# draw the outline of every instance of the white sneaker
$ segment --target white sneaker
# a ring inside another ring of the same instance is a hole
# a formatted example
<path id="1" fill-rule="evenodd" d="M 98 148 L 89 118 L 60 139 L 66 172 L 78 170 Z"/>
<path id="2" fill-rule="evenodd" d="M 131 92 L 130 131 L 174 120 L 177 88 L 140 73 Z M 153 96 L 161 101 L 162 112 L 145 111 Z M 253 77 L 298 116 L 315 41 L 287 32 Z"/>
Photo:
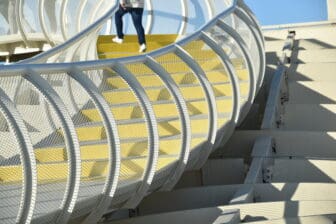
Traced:
<path id="1" fill-rule="evenodd" d="M 122 44 L 123 43 L 123 39 L 122 39 L 117 36 L 115 37 L 111 40 L 115 43 Z"/>
<path id="2" fill-rule="evenodd" d="M 139 53 L 142 53 L 146 51 L 146 49 L 147 51 L 146 44 L 141 44 L 139 49 Z"/>

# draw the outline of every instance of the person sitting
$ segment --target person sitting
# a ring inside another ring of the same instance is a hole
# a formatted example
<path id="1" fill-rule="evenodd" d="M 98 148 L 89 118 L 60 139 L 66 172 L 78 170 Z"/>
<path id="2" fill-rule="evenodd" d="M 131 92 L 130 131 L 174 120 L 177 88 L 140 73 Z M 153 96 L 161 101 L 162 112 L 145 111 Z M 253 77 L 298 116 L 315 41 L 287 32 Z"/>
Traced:
<path id="1" fill-rule="evenodd" d="M 123 43 L 124 34 L 123 33 L 123 22 L 122 18 L 125 14 L 130 13 L 132 18 L 132 20 L 138 36 L 138 41 L 140 46 L 139 51 L 141 53 L 146 51 L 146 42 L 144 30 L 142 23 L 142 19 L 144 8 L 144 0 L 120 0 L 120 3 L 119 8 L 115 15 L 115 21 L 117 32 L 117 36 L 112 39 L 112 41 L 116 43 L 121 44 Z"/>

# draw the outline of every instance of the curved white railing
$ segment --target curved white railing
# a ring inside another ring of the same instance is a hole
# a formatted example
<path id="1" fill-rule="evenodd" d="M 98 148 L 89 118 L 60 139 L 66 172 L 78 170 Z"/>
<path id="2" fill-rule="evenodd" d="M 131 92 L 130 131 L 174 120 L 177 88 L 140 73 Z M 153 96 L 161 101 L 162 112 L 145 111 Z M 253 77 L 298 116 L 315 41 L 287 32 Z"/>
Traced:
<path id="1" fill-rule="evenodd" d="M 28 223 L 32 221 L 65 223 L 72 219 L 90 223 L 97 222 L 108 210 L 122 208 L 134 208 L 146 194 L 156 190 L 169 190 L 173 188 L 184 171 L 201 168 L 211 152 L 227 141 L 237 124 L 244 119 L 262 83 L 265 69 L 264 41 L 259 27 L 253 15 L 242 1 L 233 1 L 231 5 L 216 16 L 214 0 L 205 1 L 210 20 L 191 34 L 170 45 L 149 53 L 131 57 L 103 60 L 94 60 L 96 53 L 92 51 L 100 29 L 110 18 L 112 13 L 116 10 L 117 4 L 113 5 L 102 17 L 98 18 L 99 9 L 104 3 L 99 4 L 91 10 L 88 26 L 70 39 L 66 25 L 67 5 L 71 5 L 69 0 L 62 0 L 60 10 L 63 39 L 59 45 L 38 56 L 16 64 L 0 65 L 0 138 L 4 148 L 16 145 L 19 151 L 15 153 L 5 150 L 1 155 L 0 172 L 5 178 L 0 181 L 1 192 L 10 191 L 16 203 L 9 203 L 0 192 L 0 204 L 4 206 L 12 206 L 13 209 L 0 211 L 0 219 L 9 222 Z M 135 159 L 144 159 L 145 163 L 139 176 L 126 177 L 121 164 L 128 159 L 123 157 L 120 125 L 130 124 L 128 120 L 117 120 L 111 112 L 111 108 L 120 107 L 120 103 L 111 102 L 105 98 L 105 91 L 113 91 L 107 85 L 106 77 L 121 77 L 127 85 L 127 90 L 134 95 L 143 116 L 133 122 L 145 124 L 147 135 L 147 153 L 131 157 Z M 169 94 L 176 109 L 174 120 L 179 122 L 181 132 L 179 153 L 166 157 L 160 154 L 160 143 L 163 141 L 158 130 L 160 119 L 154 111 L 155 104 L 151 99 L 146 88 L 139 81 L 135 70 L 129 68 L 148 70 L 162 81 L 164 90 Z M 206 104 L 208 124 L 201 144 L 192 147 L 191 142 L 195 137 L 191 125 L 194 118 L 188 112 L 187 100 L 182 91 L 183 85 L 175 82 L 164 63 L 173 60 L 190 70 L 202 90 Z M 96 123 L 86 120 L 81 111 L 88 108 L 93 109 L 99 112 L 102 129 L 106 138 L 97 144 L 107 145 L 106 154 L 107 162 L 98 160 L 88 161 L 82 157 L 81 148 L 88 145 L 80 137 L 80 130 L 86 127 L 98 127 Z M 220 67 L 221 74 L 227 78 L 225 85 L 229 86 L 229 93 L 225 98 L 230 102 L 225 120 L 217 104 L 215 85 L 209 78 L 203 64 L 210 60 L 201 55 L 205 50 L 217 56 L 211 59 Z M 184 35 L 188 28 L 188 0 L 182 0 L 182 20 L 177 32 Z M 106 166 L 106 174 L 96 178 L 84 178 L 86 169 L 91 163 L 93 172 L 98 167 Z M 44 161 L 40 154 L 51 151 L 57 151 L 60 147 L 64 149 L 62 158 L 52 158 L 56 162 Z M 41 26 L 47 42 L 51 44 L 58 42 L 48 33 L 45 20 Z M 173 158 L 164 168 L 158 169 L 160 159 Z M 82 14 L 88 1 L 83 1 L 79 6 L 78 18 L 83 18 Z M 154 9 L 149 12 L 149 24 L 157 20 Z M 29 44 L 29 36 L 20 30 L 23 42 Z M 77 32 L 82 28 L 81 22 L 76 22 L 73 29 Z M 9 174 L 14 171 L 21 170 L 22 177 Z M 46 4 L 45 0 L 39 0 L 38 5 L 43 8 Z M 75 54 L 79 54 L 82 61 L 74 62 Z M 39 20 L 44 20 L 44 10 L 40 10 Z M 246 77 L 239 74 L 239 69 L 246 72 Z M 200 55 L 198 59 L 192 55 Z"/>

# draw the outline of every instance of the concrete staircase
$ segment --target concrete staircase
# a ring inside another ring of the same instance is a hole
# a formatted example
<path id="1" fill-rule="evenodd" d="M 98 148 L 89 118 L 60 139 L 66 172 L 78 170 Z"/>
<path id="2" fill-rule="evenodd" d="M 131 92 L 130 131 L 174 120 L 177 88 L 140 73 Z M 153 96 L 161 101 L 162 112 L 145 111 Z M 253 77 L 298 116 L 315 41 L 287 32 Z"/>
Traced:
<path id="1" fill-rule="evenodd" d="M 147 197 L 133 213 L 133 218 L 115 220 L 114 216 L 107 217 L 106 223 L 239 223 L 268 223 L 272 224 L 289 223 L 335 223 L 336 219 L 336 82 L 336 40 L 334 45 L 327 43 L 323 44 L 323 39 L 315 40 L 300 34 L 300 28 L 296 34 L 300 39 L 296 40 L 289 53 L 290 63 L 286 65 L 286 85 L 288 100 L 282 100 L 276 112 L 278 116 L 278 125 L 272 128 L 255 130 L 237 130 L 226 145 L 197 173 L 185 174 L 177 188 L 171 192 L 158 192 Z M 273 55 L 276 48 L 280 56 L 285 40 L 273 40 L 266 43 L 269 55 Z M 213 182 L 211 177 L 224 177 L 233 176 L 237 179 L 231 178 L 232 182 L 221 179 Z"/>

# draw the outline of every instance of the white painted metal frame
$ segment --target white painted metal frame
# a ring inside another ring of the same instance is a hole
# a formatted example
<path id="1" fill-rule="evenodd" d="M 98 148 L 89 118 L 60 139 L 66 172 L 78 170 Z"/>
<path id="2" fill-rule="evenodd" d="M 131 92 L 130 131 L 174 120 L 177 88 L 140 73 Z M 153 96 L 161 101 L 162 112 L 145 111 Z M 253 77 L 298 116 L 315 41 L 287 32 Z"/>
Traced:
<path id="1" fill-rule="evenodd" d="M 180 153 L 179 157 L 178 162 L 174 171 L 167 178 L 166 183 L 171 181 L 173 183 L 177 183 L 178 180 L 183 173 L 187 164 L 190 152 L 191 134 L 190 118 L 189 115 L 187 105 L 180 90 L 178 86 L 168 72 L 164 70 L 164 68 L 150 56 L 146 59 L 145 64 L 157 74 L 161 79 L 170 93 L 173 98 L 178 110 L 180 118 L 182 133 L 182 141 Z"/>
<path id="2" fill-rule="evenodd" d="M 76 68 L 73 68 L 68 72 L 69 76 L 78 82 L 89 95 L 93 101 L 101 116 L 104 125 L 108 143 L 109 147 L 109 169 L 108 174 L 106 178 L 105 185 L 101 196 L 95 208 L 86 219 L 84 223 L 95 223 L 99 220 L 106 210 L 111 202 L 113 197 L 116 190 L 119 177 L 120 167 L 120 141 L 118 133 L 117 125 L 112 113 L 108 104 L 104 98 L 100 93 L 98 89 L 94 84 L 83 72 Z"/>
<path id="3" fill-rule="evenodd" d="M 23 77 L 36 87 L 45 98 L 51 105 L 55 111 L 61 123 L 62 129 L 64 134 L 64 138 L 67 151 L 68 159 L 68 180 L 63 200 L 62 205 L 60 205 L 60 213 L 55 221 L 57 223 L 65 223 L 69 220 L 77 199 L 80 183 L 81 163 L 79 143 L 75 128 L 70 115 L 67 111 L 66 107 L 63 102 L 54 89 L 50 86 L 48 82 L 41 77 L 38 73 L 32 70 L 28 70 Z"/>
<path id="4" fill-rule="evenodd" d="M 142 182 L 135 192 L 131 195 L 123 206 L 127 208 L 133 208 L 137 206 L 147 192 L 152 182 L 155 172 L 158 159 L 159 151 L 159 138 L 157 122 L 154 112 L 154 110 L 146 93 L 144 89 L 134 76 L 123 65 L 119 63 L 115 63 L 111 68 L 120 75 L 128 84 L 136 96 L 140 104 L 143 113 L 144 113 L 148 131 L 148 156 L 147 165 L 142 176 Z"/>
<path id="5" fill-rule="evenodd" d="M 67 8 L 68 0 L 62 0 L 61 9 L 61 25 L 60 23 L 61 27 L 61 31 L 63 39 L 63 41 L 66 41 L 68 38 L 66 23 L 66 19 L 67 17 L 66 12 Z"/>
<path id="6" fill-rule="evenodd" d="M 78 33 L 82 30 L 81 23 L 85 7 L 87 3 L 87 0 L 81 0 L 79 6 L 79 10 L 77 26 L 77 33 Z"/>
<path id="7" fill-rule="evenodd" d="M 81 31 L 81 20 L 87 0 L 80 1 L 78 12 L 78 20 L 75 24 L 78 34 L 68 40 L 69 36 L 67 32 L 66 21 L 68 0 L 62 0 L 61 11 L 61 29 L 63 37 L 67 41 L 36 57 L 13 65 L 0 65 L 0 75 L 8 77 L 13 76 L 22 76 L 36 87 L 55 111 L 62 124 L 69 161 L 69 174 L 66 189 L 57 222 L 64 223 L 68 221 L 76 203 L 80 180 L 80 171 L 81 165 L 79 145 L 74 124 L 64 104 L 53 88 L 39 75 L 45 73 L 63 73 L 68 74 L 68 85 L 71 78 L 81 85 L 95 105 L 101 115 L 106 132 L 109 149 L 109 170 L 104 187 L 95 207 L 86 218 L 84 223 L 95 223 L 109 209 L 118 190 L 117 186 L 119 179 L 121 161 L 120 154 L 120 140 L 118 134 L 117 126 L 108 104 L 101 94 L 97 83 L 86 76 L 85 72 L 91 70 L 114 70 L 129 86 L 131 91 L 135 94 L 144 116 L 148 131 L 148 148 L 147 163 L 141 178 L 135 190 L 129 194 L 121 206 L 125 208 L 134 208 L 149 192 L 150 188 L 159 176 L 156 170 L 159 154 L 159 146 L 160 142 L 156 117 L 151 103 L 144 89 L 132 73 L 124 65 L 131 64 L 144 64 L 160 78 L 171 95 L 176 106 L 182 129 L 182 142 L 177 161 L 169 167 L 169 174 L 164 177 L 165 181 L 156 189 L 165 190 L 171 190 L 187 167 L 196 169 L 202 166 L 210 154 L 214 150 L 231 135 L 235 127 L 248 111 L 262 82 L 265 69 L 264 42 L 260 29 L 253 15 L 241 0 L 234 0 L 232 6 L 216 16 L 212 0 L 204 0 L 211 20 L 194 33 L 168 46 L 147 54 L 118 59 L 69 63 L 29 64 L 59 61 L 60 56 L 71 62 L 79 52 L 82 60 L 92 59 L 96 58 L 95 43 L 100 28 L 118 8 L 118 2 L 105 14 L 94 23 L 101 5 L 97 4 L 91 11 L 88 27 Z M 209 123 L 206 139 L 197 155 L 190 147 L 192 138 L 188 108 L 179 87 L 170 75 L 154 58 L 171 53 L 175 54 L 190 68 L 203 90 L 208 109 Z M 217 54 L 228 74 L 232 89 L 232 99 L 233 105 L 230 120 L 222 127 L 217 127 L 218 118 L 215 94 L 211 84 L 202 68 L 182 47 L 196 40 L 201 40 L 213 51 Z M 0 108 L 2 113 L 13 115 L 7 122 L 12 125 L 21 149 L 20 155 L 23 163 L 28 166 L 25 175 L 24 196 L 21 203 L 22 207 L 17 219 L 21 222 L 29 222 L 33 214 L 33 204 L 36 198 L 36 169 L 35 158 L 28 134 L 21 117 L 4 92 L 0 90 Z M 225 51 L 208 32 L 212 27 L 218 27 L 222 29 L 224 34 L 232 37 L 240 49 L 249 71 L 249 83 L 250 87 L 247 106 L 243 108 L 241 104 L 241 97 L 238 78 L 231 60 Z M 248 48 L 239 34 L 231 27 L 221 20 L 227 16 L 234 15 L 241 19 L 249 28 L 257 42 L 259 55 L 261 64 L 258 73 L 254 72 L 253 61 Z M 182 19 L 178 32 L 179 37 L 185 34 L 188 23 L 188 7 L 187 0 L 181 0 L 182 12 Z M 16 10 L 19 30 L 24 40 L 28 44 L 25 32 L 22 26 L 22 0 L 17 0 Z M 39 18 L 45 38 L 51 43 L 54 42 L 47 33 L 43 14 L 44 0 L 39 0 Z M 152 0 L 147 0 L 148 17 L 146 27 L 146 33 L 151 33 L 154 19 Z M 70 93 L 77 90 L 69 89 Z"/>
<path id="8" fill-rule="evenodd" d="M 38 0 L 39 10 L 39 11 L 38 15 L 41 27 L 41 29 L 45 37 L 47 42 L 52 46 L 54 46 L 54 42 L 52 41 L 46 26 L 45 19 L 45 9 L 44 11 L 45 5 L 45 0 Z"/>
<path id="9" fill-rule="evenodd" d="M 191 167 L 195 168 L 195 169 L 202 166 L 209 156 L 214 146 L 217 134 L 217 123 L 218 119 L 217 108 L 216 100 L 214 91 L 205 73 L 199 64 L 193 59 L 191 55 L 187 52 L 180 46 L 176 44 L 176 55 L 180 57 L 191 69 L 201 85 L 205 95 L 208 106 L 209 120 L 209 128 L 208 132 L 207 141 L 203 144 L 202 149 L 197 161 L 189 161 L 189 163 L 192 163 Z M 170 183 L 170 188 L 174 186 L 176 182 L 174 183 Z"/>
<path id="10" fill-rule="evenodd" d="M 182 18 L 180 26 L 178 33 L 178 38 L 177 38 L 178 40 L 181 36 L 185 35 L 187 29 L 188 19 L 188 5 L 187 0 L 180 0 L 181 4 L 181 14 Z"/>
<path id="11" fill-rule="evenodd" d="M 240 116 L 241 110 L 241 102 L 240 104 L 241 97 L 239 83 L 238 78 L 236 74 L 235 69 L 230 59 L 222 48 L 222 47 L 218 45 L 214 39 L 208 34 L 206 32 L 202 31 L 201 39 L 221 58 L 222 62 L 228 73 L 231 81 L 233 94 L 232 95 L 233 105 L 230 122 L 225 127 L 224 125 L 224 130 L 221 130 L 222 134 L 222 136 L 218 135 L 218 140 L 216 139 L 215 145 L 213 149 L 217 148 L 224 140 L 227 136 L 231 136 L 234 129 L 238 122 Z"/>
<path id="12" fill-rule="evenodd" d="M 244 2 L 243 0 L 238 0 L 237 2 L 237 6 L 241 7 L 248 15 L 253 22 L 257 28 L 259 35 L 262 39 L 263 46 L 265 46 L 265 40 L 261 30 L 261 27 L 256 17 L 251 10 Z"/>
<path id="13" fill-rule="evenodd" d="M 20 159 L 22 164 L 23 170 L 23 174 L 22 193 L 19 212 L 15 221 L 17 223 L 30 223 L 35 205 L 37 188 L 37 171 L 35 155 L 28 131 L 21 116 L 18 111 L 15 107 L 15 105 L 0 87 L 0 110 L 5 118 L 9 126 L 10 131 L 14 136 L 18 145 L 20 148 Z"/>
<path id="14" fill-rule="evenodd" d="M 257 90 L 256 89 L 257 80 L 258 78 L 256 73 L 255 75 L 255 71 L 253 62 L 252 57 L 245 42 L 240 36 L 233 28 L 229 26 L 222 20 L 218 20 L 217 22 L 217 26 L 221 28 L 225 33 L 229 34 L 238 45 L 243 54 L 245 62 L 246 62 L 248 70 L 249 70 L 249 92 L 247 102 L 241 110 L 240 121 L 245 118 L 253 102 Z"/>
<path id="15" fill-rule="evenodd" d="M 15 15 L 18 31 L 20 34 L 25 45 L 28 47 L 29 45 L 26 32 L 25 31 L 23 27 L 23 0 L 16 0 L 15 3 Z"/>
<path id="16" fill-rule="evenodd" d="M 152 32 L 154 21 L 154 13 L 152 0 L 146 0 L 147 14 L 148 12 L 147 19 L 145 30 L 145 34 L 151 34 Z"/>
<path id="17" fill-rule="evenodd" d="M 263 82 L 266 66 L 266 58 L 264 46 L 262 37 L 258 31 L 257 27 L 254 23 L 253 25 L 253 21 L 250 16 L 249 18 L 248 15 L 248 14 L 241 9 L 242 8 L 237 7 L 235 13 L 235 15 L 243 21 L 244 21 L 247 26 L 250 30 L 252 34 L 254 39 L 256 40 L 257 46 L 259 53 L 260 66 L 257 83 L 257 88 L 260 89 Z"/>

